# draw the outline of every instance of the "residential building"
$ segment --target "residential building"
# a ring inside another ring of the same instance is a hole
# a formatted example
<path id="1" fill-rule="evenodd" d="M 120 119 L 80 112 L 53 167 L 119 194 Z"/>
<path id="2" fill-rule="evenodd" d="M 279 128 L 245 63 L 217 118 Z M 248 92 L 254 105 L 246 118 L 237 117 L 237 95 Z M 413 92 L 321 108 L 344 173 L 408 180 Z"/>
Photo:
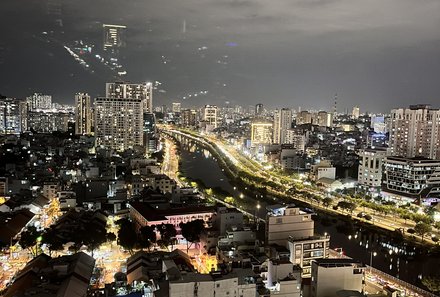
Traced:
<path id="1" fill-rule="evenodd" d="M 352 110 L 352 118 L 354 119 L 358 119 L 360 115 L 360 108 L 358 106 L 354 106 Z"/>
<path id="2" fill-rule="evenodd" d="M 412 105 L 408 108 L 401 108 L 391 110 L 389 143 L 390 155 L 407 157 L 409 158 L 419 156 L 432 159 L 440 159 L 440 110 L 431 108 L 429 105 Z"/>
<path id="3" fill-rule="evenodd" d="M 311 113 L 308 111 L 302 111 L 298 113 L 297 112 L 296 123 L 298 125 L 304 124 L 308 124 L 312 123 L 312 113 Z"/>
<path id="4" fill-rule="evenodd" d="M 205 107 L 203 109 L 203 119 L 206 123 L 207 127 L 206 129 L 207 131 L 211 131 L 216 128 L 218 127 L 218 107 L 214 105 L 205 105 Z"/>
<path id="5" fill-rule="evenodd" d="M 312 178 L 316 180 L 323 178 L 326 178 L 335 180 L 336 176 L 336 168 L 332 166 L 331 162 L 328 160 L 321 160 L 319 163 L 312 165 L 311 171 L 310 173 Z"/>
<path id="6" fill-rule="evenodd" d="M 261 116 L 263 114 L 264 110 L 264 105 L 261 103 L 257 104 L 255 106 L 255 116 Z"/>
<path id="7" fill-rule="evenodd" d="M 80 135 L 90 135 L 92 131 L 92 114 L 91 97 L 86 93 L 76 93 L 75 96 L 75 134 Z"/>
<path id="8" fill-rule="evenodd" d="M 179 102 L 173 102 L 172 105 L 172 112 L 175 113 L 180 113 L 181 111 L 181 103 Z"/>
<path id="9" fill-rule="evenodd" d="M 325 111 L 320 111 L 317 113 L 313 114 L 312 119 L 312 123 L 321 127 L 332 127 L 333 125 L 333 114 Z"/>
<path id="10" fill-rule="evenodd" d="M 274 115 L 273 130 L 273 143 L 278 144 L 282 144 L 286 143 L 286 138 L 287 130 L 291 128 L 292 124 L 292 110 L 287 108 L 283 108 L 279 110 L 276 110 Z"/>
<path id="11" fill-rule="evenodd" d="M 359 292 L 363 292 L 364 288 L 366 266 L 357 261 L 350 259 L 341 259 L 317 259 L 312 262 L 311 295 L 311 297 L 321 297 L 336 296 L 337 291 L 350 290 Z"/>
<path id="12" fill-rule="evenodd" d="M 19 134 L 27 130 L 27 108 L 26 101 L 14 98 L 10 98 L 2 97 L 0 100 L 0 134 Z"/>
<path id="13" fill-rule="evenodd" d="M 47 110 L 52 108 L 52 96 L 39 93 L 34 93 L 34 94 L 26 98 L 26 101 L 28 106 L 28 110 L 31 111 L 43 110 Z"/>
<path id="14" fill-rule="evenodd" d="M 52 258 L 45 254 L 41 254 L 29 262 L 17 275 L 14 282 L 9 286 L 3 296 L 7 297 L 20 296 L 57 296 L 61 297 L 78 296 L 86 296 L 88 291 L 95 263 L 95 260 L 90 256 L 82 252 L 75 254 L 56 258 Z"/>
<path id="15" fill-rule="evenodd" d="M 302 280 L 302 269 L 298 265 L 294 265 L 287 260 L 271 259 L 267 259 L 262 266 L 263 271 L 261 273 L 265 287 L 268 293 L 264 294 L 264 296 L 291 297 L 298 297 L 303 296 L 301 288 Z"/>
<path id="16" fill-rule="evenodd" d="M 234 208 L 228 208 L 223 206 L 218 208 L 213 217 L 213 224 L 219 232 L 219 235 L 224 235 L 229 228 L 236 227 L 243 227 L 243 213 Z"/>
<path id="17" fill-rule="evenodd" d="M 288 129 L 286 132 L 285 144 L 291 144 L 299 151 L 303 152 L 305 151 L 306 141 L 306 136 L 305 134 L 300 132 L 295 129 Z"/>
<path id="18" fill-rule="evenodd" d="M 311 271 L 312 261 L 318 259 L 325 258 L 329 258 L 330 236 L 312 236 L 310 237 L 302 238 L 298 238 L 290 237 L 288 240 L 288 246 L 290 253 L 290 262 L 302 268 L 302 277 L 311 277 Z"/>
<path id="19" fill-rule="evenodd" d="M 367 189 L 378 189 L 381 187 L 383 172 L 383 167 L 385 158 L 387 153 L 386 149 L 376 148 L 367 148 L 359 150 L 359 159 L 358 180 L 358 184 L 363 187 Z"/>
<path id="20" fill-rule="evenodd" d="M 252 146 L 263 145 L 267 145 L 272 143 L 272 134 L 273 124 L 271 123 L 257 121 L 259 122 L 253 122 L 251 125 L 251 144 Z"/>
<path id="21" fill-rule="evenodd" d="M 403 196 L 416 198 L 435 197 L 440 197 L 440 160 L 436 160 L 420 157 L 408 158 L 391 156 L 385 158 L 385 169 L 384 190 Z"/>
<path id="22" fill-rule="evenodd" d="M 197 123 L 197 111 L 193 109 L 183 109 L 181 113 L 181 122 L 184 127 L 195 127 Z"/>
<path id="23" fill-rule="evenodd" d="M 138 99 L 142 100 L 143 112 L 148 113 L 153 113 L 153 84 L 150 82 L 141 83 L 119 82 L 115 82 L 113 83 L 106 83 L 106 98 L 123 99 Z"/>
<path id="24" fill-rule="evenodd" d="M 51 133 L 55 131 L 66 132 L 69 128 L 69 123 L 75 123 L 75 113 L 65 110 L 48 110 L 37 110 L 28 112 L 28 128 L 41 133 Z"/>
<path id="25" fill-rule="evenodd" d="M 143 146 L 144 142 L 143 135 L 143 108 L 142 99 L 114 98 L 95 98 L 95 128 L 96 146 L 103 146 L 110 149 L 121 151 L 138 146 Z"/>
<path id="26" fill-rule="evenodd" d="M 281 246 L 287 246 L 290 237 L 299 238 L 306 238 L 314 235 L 314 222 L 311 214 L 301 210 L 298 207 L 290 206 L 285 207 L 281 206 L 275 206 L 269 209 L 267 220 L 267 242 L 269 245 L 273 244 L 277 244 Z"/>

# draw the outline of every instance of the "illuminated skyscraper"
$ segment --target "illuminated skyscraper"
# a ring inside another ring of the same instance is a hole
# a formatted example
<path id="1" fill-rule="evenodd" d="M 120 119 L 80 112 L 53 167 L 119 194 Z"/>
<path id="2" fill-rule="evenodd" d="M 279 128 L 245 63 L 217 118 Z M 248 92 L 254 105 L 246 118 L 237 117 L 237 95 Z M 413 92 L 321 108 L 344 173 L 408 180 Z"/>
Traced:
<path id="1" fill-rule="evenodd" d="M 126 28 L 126 26 L 121 25 L 117 25 L 103 24 L 103 34 L 104 32 L 103 41 L 103 47 L 104 51 L 112 50 L 116 50 L 121 47 L 125 47 L 125 41 L 124 37 Z"/>
<path id="2" fill-rule="evenodd" d="M 175 113 L 180 113 L 181 111 L 181 103 L 179 102 L 173 102 L 172 105 L 172 112 Z"/>
<path id="3" fill-rule="evenodd" d="M 273 134 L 273 143 L 279 144 L 283 144 L 286 143 L 286 136 L 287 130 L 291 128 L 292 122 L 292 110 L 287 108 L 284 108 L 280 110 L 276 110 L 274 115 Z"/>
<path id="4" fill-rule="evenodd" d="M 0 98 L 0 134 L 19 134 L 27 129 L 27 112 L 26 101 L 14 98 Z"/>
<path id="5" fill-rule="evenodd" d="M 272 131 L 273 125 L 272 123 L 262 122 L 255 122 L 251 124 L 251 144 L 252 146 L 259 145 L 264 145 L 271 144 L 272 142 Z"/>
<path id="6" fill-rule="evenodd" d="M 106 98 L 131 99 L 141 99 L 143 106 L 143 111 L 146 113 L 152 113 L 153 111 L 152 97 L 153 89 L 153 85 L 149 82 L 135 84 L 137 83 L 121 82 L 116 82 L 112 83 L 106 83 Z"/>
<path id="7" fill-rule="evenodd" d="M 27 101 L 29 111 L 41 110 L 45 110 L 53 108 L 52 107 L 52 97 L 49 95 L 44 95 L 40 93 L 35 93 L 31 96 L 27 97 L 26 101 Z"/>
<path id="8" fill-rule="evenodd" d="M 116 150 L 121 151 L 138 146 L 143 146 L 144 143 L 143 138 L 143 104 L 142 99 L 136 98 L 96 98 L 94 103 L 95 107 L 95 128 L 96 146 L 102 146 Z"/>
<path id="9" fill-rule="evenodd" d="M 395 109 L 391 110 L 389 144 L 390 154 L 396 156 L 411 157 L 422 156 L 426 158 L 436 159 L 440 159 L 440 110 L 436 109 L 432 109 L 429 105 L 413 105 L 408 108 Z"/>
<path id="10" fill-rule="evenodd" d="M 77 93 L 75 96 L 75 134 L 80 135 L 87 135 L 91 134 L 92 128 L 92 119 L 91 100 L 90 96 L 86 93 Z"/>
<path id="11" fill-rule="evenodd" d="M 204 109 L 203 110 L 203 118 L 206 123 L 213 129 L 217 128 L 218 124 L 218 117 L 217 119 L 218 113 L 218 107 L 213 105 L 205 105 Z"/>
<path id="12" fill-rule="evenodd" d="M 263 104 L 259 103 L 260 104 L 256 104 L 255 109 L 255 115 L 258 116 L 262 115 L 264 110 L 264 108 Z"/>

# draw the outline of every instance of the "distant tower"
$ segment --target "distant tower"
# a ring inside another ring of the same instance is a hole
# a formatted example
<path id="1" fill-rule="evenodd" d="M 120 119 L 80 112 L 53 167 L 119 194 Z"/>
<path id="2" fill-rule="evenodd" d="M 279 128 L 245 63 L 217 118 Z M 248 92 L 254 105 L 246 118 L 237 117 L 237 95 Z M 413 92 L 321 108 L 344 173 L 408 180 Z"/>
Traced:
<path id="1" fill-rule="evenodd" d="M 337 92 L 334 97 L 334 102 L 333 113 L 336 114 L 337 110 L 337 103 L 338 97 Z"/>
<path id="2" fill-rule="evenodd" d="M 186 32 L 186 21 L 184 18 L 182 28 L 182 33 L 185 34 Z"/>
<path id="3" fill-rule="evenodd" d="M 257 116 L 262 115 L 264 108 L 263 104 L 259 103 L 260 104 L 256 104 L 255 109 L 255 115 Z"/>

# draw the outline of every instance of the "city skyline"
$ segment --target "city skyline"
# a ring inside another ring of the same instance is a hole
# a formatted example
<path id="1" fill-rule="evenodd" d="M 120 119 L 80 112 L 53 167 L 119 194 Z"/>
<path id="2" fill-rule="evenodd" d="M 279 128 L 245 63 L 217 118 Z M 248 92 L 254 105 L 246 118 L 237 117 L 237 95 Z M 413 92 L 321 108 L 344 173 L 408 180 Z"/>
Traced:
<path id="1" fill-rule="evenodd" d="M 47 2 L 28 1 L 26 6 L 7 0 L 0 4 L 5 15 L 0 22 L 4 28 L 14 19 L 19 20 L 7 33 L 0 47 L 0 64 L 2 68 L 0 91 L 4 96 L 21 97 L 37 92 L 52 94 L 56 102 L 71 103 L 76 92 L 87 91 L 93 98 L 103 96 L 102 83 L 114 80 L 114 72 L 90 65 L 94 72 L 87 71 L 76 62 L 63 47 L 80 40 L 95 45 L 92 54 L 102 43 L 102 23 L 112 23 L 126 26 L 126 47 L 121 49 L 123 66 L 127 73 L 121 80 L 134 81 L 159 81 L 156 96 L 158 105 L 179 101 L 188 106 L 209 104 L 222 105 L 226 102 L 246 106 L 262 102 L 270 108 L 300 106 L 304 109 L 328 110 L 332 109 L 334 93 L 338 93 L 338 110 L 342 111 L 358 105 L 362 111 L 387 112 L 393 108 L 419 103 L 435 105 L 440 90 L 435 79 L 439 74 L 438 45 L 440 38 L 438 30 L 440 3 L 428 0 L 422 5 L 413 1 L 364 2 L 352 1 L 296 1 L 289 3 L 279 2 L 273 3 L 237 1 L 203 2 L 194 1 L 178 3 L 132 1 L 124 3 L 125 15 L 117 15 L 123 3 L 114 0 L 96 3 L 93 7 L 82 2 L 49 1 L 61 5 L 59 10 L 48 9 Z M 79 22 L 75 15 L 81 15 Z"/>

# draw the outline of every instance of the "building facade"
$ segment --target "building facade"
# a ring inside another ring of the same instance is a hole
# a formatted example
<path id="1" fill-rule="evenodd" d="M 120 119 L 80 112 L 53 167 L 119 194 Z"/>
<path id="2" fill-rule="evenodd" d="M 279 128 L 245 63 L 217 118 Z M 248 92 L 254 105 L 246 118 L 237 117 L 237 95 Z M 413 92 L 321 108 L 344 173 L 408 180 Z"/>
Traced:
<path id="1" fill-rule="evenodd" d="M 432 109 L 429 105 L 413 105 L 408 108 L 391 109 L 390 127 L 389 132 L 389 141 L 390 155 L 408 157 L 422 156 L 426 158 L 436 159 L 440 159 L 440 110 L 436 109 Z"/>
<path id="2" fill-rule="evenodd" d="M 43 110 L 47 110 L 52 108 L 52 96 L 39 93 L 34 93 L 34 94 L 26 98 L 27 103 L 29 112 L 30 111 Z"/>
<path id="3" fill-rule="evenodd" d="M 259 122 L 253 122 L 251 125 L 251 144 L 252 146 L 263 145 L 267 145 L 272 143 L 273 124 L 271 123 Z"/>
<path id="4" fill-rule="evenodd" d="M 367 189 L 380 188 L 382 183 L 383 167 L 385 158 L 387 153 L 385 149 L 375 148 L 367 148 L 359 151 L 359 157 L 358 180 L 358 184 L 363 187 Z"/>
<path id="5" fill-rule="evenodd" d="M 396 157 L 387 157 L 385 161 L 385 173 L 384 186 L 385 190 L 404 196 L 417 198 L 422 197 L 440 197 L 440 160 L 435 160 L 419 157 L 412 158 Z"/>
<path id="6" fill-rule="evenodd" d="M 142 99 L 112 98 L 96 98 L 94 103 L 95 113 L 95 128 L 96 146 L 102 146 L 119 151 L 123 151 L 136 146 L 143 146 L 144 142 L 143 135 L 143 104 Z"/>
<path id="7" fill-rule="evenodd" d="M 14 98 L 0 98 L 0 134 L 19 134 L 27 130 L 27 108 L 26 101 Z"/>
<path id="8" fill-rule="evenodd" d="M 92 117 L 91 100 L 90 96 L 86 93 L 76 93 L 75 96 L 75 134 L 80 135 L 90 135 L 92 131 Z"/>
<path id="9" fill-rule="evenodd" d="M 153 113 L 153 86 L 151 82 L 141 83 L 115 82 L 113 83 L 106 83 L 106 98 L 123 99 L 138 99 L 142 100 L 143 110 L 146 113 Z"/>
<path id="10" fill-rule="evenodd" d="M 286 246 L 291 237 L 298 238 L 306 238 L 314 235 L 314 222 L 312 219 L 312 215 L 303 211 L 296 207 L 287 206 L 289 207 L 280 207 L 272 210 L 268 213 L 267 224 L 267 244 L 277 244 L 281 246 Z"/>
<path id="11" fill-rule="evenodd" d="M 276 110 L 274 115 L 273 132 L 273 143 L 280 144 L 286 144 L 287 130 L 291 128 L 292 122 L 292 110 L 287 108 L 283 108 L 279 110 Z"/>
<path id="12" fill-rule="evenodd" d="M 217 128 L 218 126 L 218 107 L 214 105 L 205 105 L 204 109 L 203 110 L 203 119 L 206 123 L 207 127 L 208 125 L 210 127 L 206 129 L 208 130 L 211 130 Z"/>

